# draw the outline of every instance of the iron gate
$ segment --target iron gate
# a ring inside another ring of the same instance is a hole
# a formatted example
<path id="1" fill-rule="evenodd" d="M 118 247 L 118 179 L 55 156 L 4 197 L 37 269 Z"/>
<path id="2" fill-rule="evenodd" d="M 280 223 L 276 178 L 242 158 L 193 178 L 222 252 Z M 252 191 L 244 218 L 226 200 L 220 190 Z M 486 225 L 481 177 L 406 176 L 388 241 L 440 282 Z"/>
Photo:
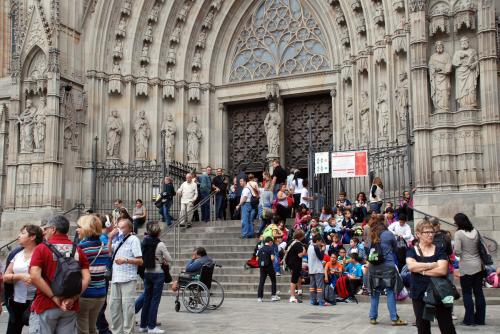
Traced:
<path id="1" fill-rule="evenodd" d="M 96 164 L 94 168 L 95 200 L 94 210 L 98 213 L 103 214 L 110 214 L 114 208 L 114 202 L 118 199 L 122 199 L 124 207 L 128 209 L 131 216 L 137 199 L 141 199 L 147 210 L 147 220 L 160 220 L 160 213 L 154 204 L 157 195 L 161 192 L 164 178 L 163 165 L 154 161 L 137 161 L 130 163 L 123 163 L 117 160 L 111 160 L 103 164 Z M 166 175 L 173 178 L 174 189 L 177 189 L 184 182 L 186 173 L 191 171 L 190 167 L 177 162 L 172 162 L 166 165 Z M 176 219 L 180 210 L 180 197 L 174 197 L 174 201 L 170 213 Z"/>
<path id="2" fill-rule="evenodd" d="M 368 167 L 369 173 L 367 177 L 340 178 L 331 178 L 331 162 L 330 165 L 330 173 L 314 175 L 313 191 L 319 198 L 317 204 L 319 209 L 324 203 L 329 204 L 334 203 L 340 191 L 345 191 L 349 199 L 353 202 L 356 200 L 356 195 L 360 192 L 365 192 L 367 198 L 373 179 L 377 176 L 381 178 L 384 186 L 384 202 L 391 201 L 396 206 L 403 191 L 412 189 L 412 175 L 409 169 L 411 165 L 408 145 L 399 145 L 397 144 L 379 148 L 370 148 L 368 151 Z"/>

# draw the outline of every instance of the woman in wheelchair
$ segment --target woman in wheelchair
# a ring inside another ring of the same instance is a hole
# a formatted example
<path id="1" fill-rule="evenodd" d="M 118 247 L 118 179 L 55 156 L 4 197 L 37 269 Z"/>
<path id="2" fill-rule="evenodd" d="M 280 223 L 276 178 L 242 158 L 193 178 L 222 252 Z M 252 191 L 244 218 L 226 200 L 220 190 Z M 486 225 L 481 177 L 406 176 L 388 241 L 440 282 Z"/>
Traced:
<path id="1" fill-rule="evenodd" d="M 191 260 L 188 263 L 185 270 L 179 274 L 179 280 L 172 283 L 172 291 L 176 292 L 179 288 L 179 286 L 184 286 L 191 282 L 196 275 L 199 275 L 203 266 L 213 263 L 213 261 L 207 254 L 205 248 L 201 247 L 196 247 L 193 252 Z"/>

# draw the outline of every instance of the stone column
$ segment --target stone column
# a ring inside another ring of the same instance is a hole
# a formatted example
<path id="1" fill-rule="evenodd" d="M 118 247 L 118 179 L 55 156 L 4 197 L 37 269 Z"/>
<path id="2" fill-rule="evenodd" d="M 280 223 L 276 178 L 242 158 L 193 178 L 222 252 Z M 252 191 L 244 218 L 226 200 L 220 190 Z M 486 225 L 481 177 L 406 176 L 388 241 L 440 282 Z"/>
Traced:
<path id="1" fill-rule="evenodd" d="M 482 106 L 482 139 L 484 178 L 484 183 L 487 188 L 500 188 L 500 144 L 498 140 L 500 137 L 499 87 L 497 77 L 496 53 L 500 51 L 496 49 L 496 45 L 495 8 L 494 1 L 483 0 L 478 7 L 478 45 L 480 76 L 480 98 Z"/>
<path id="2" fill-rule="evenodd" d="M 5 148 L 7 147 L 8 139 L 7 125 L 8 115 L 8 109 L 7 104 L 2 103 L 0 106 L 0 158 L 2 162 L 0 162 L 0 213 L 2 210 L 2 205 L 4 202 L 5 188 L 4 190 L 5 180 L 5 176 L 6 168 L 5 164 L 7 155 Z"/>
<path id="3" fill-rule="evenodd" d="M 337 125 L 335 120 L 337 108 L 336 104 L 337 90 L 337 85 L 335 84 L 333 88 L 330 90 L 330 94 L 332 99 L 332 121 L 334 121 L 334 123 L 332 127 L 332 144 L 333 150 L 335 150 L 337 144 L 336 139 L 336 135 L 337 129 L 335 128 Z M 340 76 L 338 76 L 338 79 L 341 80 Z"/>
<path id="4" fill-rule="evenodd" d="M 62 209 L 62 175 L 63 143 L 61 134 L 64 126 L 64 121 L 61 117 L 60 112 L 60 84 L 59 61 L 59 49 L 52 47 L 49 51 L 49 64 L 47 72 L 47 108 L 48 112 L 46 116 L 46 132 L 44 162 L 44 180 L 42 206 L 54 208 Z"/>
<path id="5" fill-rule="evenodd" d="M 415 184 L 420 191 L 427 191 L 432 190 L 432 166 L 429 148 L 431 147 L 431 137 L 428 129 L 429 125 L 430 106 L 429 101 L 429 93 L 427 87 L 429 87 L 427 72 L 427 51 L 428 45 L 427 41 L 426 0 L 410 0 L 409 4 L 411 29 L 410 38 L 410 63 L 411 73 L 410 78 L 411 92 L 412 96 L 417 98 L 412 98 L 414 115 L 414 127 L 415 149 L 414 163 L 415 169 Z"/>

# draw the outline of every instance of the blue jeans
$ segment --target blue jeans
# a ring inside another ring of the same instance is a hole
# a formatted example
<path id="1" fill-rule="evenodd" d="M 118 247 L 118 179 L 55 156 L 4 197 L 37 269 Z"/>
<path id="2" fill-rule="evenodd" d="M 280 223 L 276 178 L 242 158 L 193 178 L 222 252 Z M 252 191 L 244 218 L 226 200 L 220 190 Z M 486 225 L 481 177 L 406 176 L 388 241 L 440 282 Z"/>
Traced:
<path id="1" fill-rule="evenodd" d="M 394 290 L 391 288 L 386 288 L 387 301 L 387 305 L 389 312 L 391 321 L 394 321 L 398 319 L 397 311 L 396 306 L 396 302 Z M 379 299 L 382 289 L 383 288 L 377 287 L 374 292 L 371 296 L 370 300 L 371 304 L 369 315 L 369 319 L 378 319 L 378 311 Z"/>
<path id="2" fill-rule="evenodd" d="M 99 333 L 100 334 L 112 334 L 112 333 L 109 328 L 109 324 L 107 320 L 105 315 L 105 311 L 107 307 L 107 300 L 105 300 L 104 304 L 101 309 L 99 313 L 98 317 L 96 321 L 96 327 Z M 106 280 L 106 291 L 108 291 L 109 284 Z"/>
<path id="3" fill-rule="evenodd" d="M 483 279 L 481 271 L 473 275 L 464 275 L 460 277 L 460 283 L 462 288 L 463 300 L 465 311 L 463 322 L 467 324 L 485 325 L 486 304 L 482 286 Z M 475 303 L 473 300 L 473 294 L 475 299 Z"/>
<path id="4" fill-rule="evenodd" d="M 216 199 L 215 205 L 216 203 L 216 218 L 218 219 L 222 219 L 223 217 L 223 206 L 224 196 L 221 194 L 217 193 L 216 196 L 215 201 Z"/>
<path id="5" fill-rule="evenodd" d="M 240 208 L 241 211 L 242 235 L 243 238 L 252 238 L 254 235 L 253 219 L 252 214 L 255 210 L 253 210 L 250 203 L 246 201 Z"/>
<path id="6" fill-rule="evenodd" d="M 370 209 L 375 212 L 380 214 L 381 212 L 382 202 L 371 202 L 370 205 Z"/>
<path id="7" fill-rule="evenodd" d="M 172 201 L 168 201 L 163 204 L 163 205 L 159 210 L 164 222 L 169 226 L 172 224 L 172 217 L 169 212 L 170 209 L 172 205 Z"/>
<path id="8" fill-rule="evenodd" d="M 137 298 L 135 302 L 135 314 L 139 313 L 143 307 L 144 303 L 144 290 Z"/>
<path id="9" fill-rule="evenodd" d="M 156 327 L 158 310 L 162 294 L 164 283 L 164 273 L 144 273 L 144 301 L 141 316 L 140 327 L 152 329 Z"/>
<path id="10" fill-rule="evenodd" d="M 210 220 L 210 201 L 208 201 L 202 205 L 201 208 L 201 220 L 206 222 Z M 200 191 L 200 201 L 202 201 L 207 197 L 209 196 L 209 192 Z"/>

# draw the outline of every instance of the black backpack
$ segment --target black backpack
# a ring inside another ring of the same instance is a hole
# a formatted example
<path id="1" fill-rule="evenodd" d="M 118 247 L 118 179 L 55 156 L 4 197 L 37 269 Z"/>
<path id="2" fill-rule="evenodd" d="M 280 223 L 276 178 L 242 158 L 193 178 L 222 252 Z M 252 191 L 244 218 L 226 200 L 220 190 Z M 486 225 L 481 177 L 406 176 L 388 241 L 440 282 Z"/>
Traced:
<path id="1" fill-rule="evenodd" d="M 271 258 L 271 254 L 268 252 L 266 252 L 264 251 L 264 247 L 263 247 L 258 251 L 257 256 L 259 260 L 259 267 L 264 268 L 265 268 L 269 267 L 272 263 Z"/>
<path id="2" fill-rule="evenodd" d="M 72 297 L 81 293 L 82 287 L 82 278 L 81 267 L 78 261 L 74 257 L 77 247 L 74 243 L 69 257 L 65 257 L 59 252 L 55 246 L 44 241 L 44 243 L 55 255 L 57 259 L 57 265 L 54 276 L 50 284 L 54 296 L 61 297 Z"/>
<path id="3" fill-rule="evenodd" d="M 253 187 L 249 186 L 251 196 L 250 198 L 250 202 L 252 209 L 258 209 L 259 203 L 260 201 L 259 196 L 255 196 L 253 193 L 254 191 L 258 194 L 259 194 L 258 190 L 254 189 Z"/>

